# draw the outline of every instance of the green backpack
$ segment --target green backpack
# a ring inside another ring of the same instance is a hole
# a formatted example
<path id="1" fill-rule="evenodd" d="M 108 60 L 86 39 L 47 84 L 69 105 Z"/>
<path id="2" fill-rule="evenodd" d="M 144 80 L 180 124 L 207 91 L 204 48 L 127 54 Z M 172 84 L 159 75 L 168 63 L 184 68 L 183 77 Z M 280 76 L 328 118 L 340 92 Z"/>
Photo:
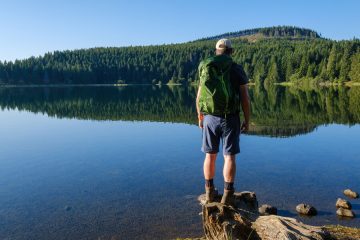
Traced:
<path id="1" fill-rule="evenodd" d="M 230 75 L 232 65 L 234 64 L 231 57 L 227 55 L 219 55 L 217 56 L 211 57 L 204 60 L 200 63 L 199 67 L 200 85 L 201 89 L 200 93 L 199 102 L 200 112 L 205 114 L 218 115 L 222 115 L 238 113 L 240 110 L 240 100 L 239 93 L 237 86 L 233 86 L 231 82 Z"/>

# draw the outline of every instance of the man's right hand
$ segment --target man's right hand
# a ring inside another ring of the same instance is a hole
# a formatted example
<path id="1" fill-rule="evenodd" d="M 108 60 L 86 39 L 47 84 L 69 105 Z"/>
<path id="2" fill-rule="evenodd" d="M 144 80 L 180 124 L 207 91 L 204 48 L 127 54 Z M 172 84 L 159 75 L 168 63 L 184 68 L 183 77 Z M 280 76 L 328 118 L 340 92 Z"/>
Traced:
<path id="1" fill-rule="evenodd" d="M 198 122 L 199 128 L 201 128 L 202 130 L 203 126 L 203 123 L 204 115 L 200 113 L 199 115 L 198 113 Z"/>
<path id="2" fill-rule="evenodd" d="M 202 130 L 203 126 L 203 120 L 199 120 L 199 128 L 201 128 Z"/>

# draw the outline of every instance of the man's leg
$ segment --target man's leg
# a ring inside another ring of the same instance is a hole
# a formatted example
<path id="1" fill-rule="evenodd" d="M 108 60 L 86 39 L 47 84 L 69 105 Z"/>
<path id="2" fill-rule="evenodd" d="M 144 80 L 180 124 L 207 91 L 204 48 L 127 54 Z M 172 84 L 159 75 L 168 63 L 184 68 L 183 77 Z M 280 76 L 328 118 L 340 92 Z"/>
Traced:
<path id="1" fill-rule="evenodd" d="M 229 205 L 233 205 L 234 203 L 234 196 L 233 198 L 234 190 L 234 183 L 236 171 L 236 155 L 224 155 L 224 166 L 223 170 L 224 182 L 224 193 L 222 198 L 221 203 Z"/>
<path id="2" fill-rule="evenodd" d="M 224 182 L 233 183 L 234 183 L 236 171 L 236 155 L 224 155 L 224 166 L 223 170 Z"/>
<path id="3" fill-rule="evenodd" d="M 215 175 L 215 163 L 217 155 L 216 153 L 212 154 L 210 153 L 206 153 L 206 154 L 203 167 L 205 182 L 206 201 L 207 203 L 215 201 L 214 200 L 215 195 L 217 195 L 217 191 L 215 191 L 214 182 L 213 184 L 213 179 Z"/>
<path id="4" fill-rule="evenodd" d="M 220 118 L 213 116 L 209 115 L 205 115 L 203 122 L 203 132 L 202 147 L 202 151 L 206 154 L 203 167 L 205 181 L 206 201 L 208 202 L 212 202 L 217 194 L 214 187 L 213 179 L 215 175 L 215 163 L 218 151 L 219 151 L 220 137 L 219 130 Z"/>
<path id="5" fill-rule="evenodd" d="M 217 155 L 217 153 L 211 154 L 213 153 L 206 153 L 206 154 L 203 167 L 204 174 L 205 180 L 210 180 L 214 178 L 215 172 L 215 163 Z"/>
<path id="6" fill-rule="evenodd" d="M 234 205 L 234 184 L 236 169 L 236 164 L 235 160 L 236 158 L 236 154 L 240 152 L 239 140 L 240 128 L 240 122 L 239 115 L 235 114 L 234 116 L 230 116 L 222 121 L 222 135 L 223 143 L 224 165 L 223 171 L 224 181 L 224 193 L 222 198 L 221 203 L 228 205 Z"/>

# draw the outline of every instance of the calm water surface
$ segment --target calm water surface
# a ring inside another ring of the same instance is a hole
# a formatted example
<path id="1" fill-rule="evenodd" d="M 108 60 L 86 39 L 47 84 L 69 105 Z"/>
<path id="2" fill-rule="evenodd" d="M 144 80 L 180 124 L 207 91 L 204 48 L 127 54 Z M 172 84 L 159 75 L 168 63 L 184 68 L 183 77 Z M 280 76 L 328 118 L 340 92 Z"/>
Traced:
<path id="1" fill-rule="evenodd" d="M 0 90 L 0 239 L 172 239 L 178 237 L 194 237 L 202 235 L 201 217 L 197 214 L 202 210 L 196 199 L 203 190 L 202 163 L 204 155 L 200 152 L 201 130 L 195 125 L 196 119 L 194 102 L 195 88 L 144 87 L 18 88 L 4 88 Z M 236 188 L 240 191 L 247 190 L 256 191 L 260 204 L 269 203 L 279 208 L 279 215 L 295 217 L 308 224 L 338 224 L 360 227 L 360 219 L 344 220 L 336 218 L 334 206 L 337 198 L 342 196 L 342 189 L 352 188 L 360 192 L 360 110 L 360 90 L 355 88 L 347 89 L 300 90 L 284 88 L 270 89 L 251 89 L 253 119 L 251 133 L 241 136 L 241 153 L 238 157 Z M 316 206 L 320 214 L 312 218 L 297 217 L 294 207 L 302 201 Z M 222 182 L 221 169 L 223 163 L 221 157 L 217 162 L 217 177 L 214 182 L 221 190 Z M 360 216 L 360 200 L 351 200 L 356 214 Z"/>

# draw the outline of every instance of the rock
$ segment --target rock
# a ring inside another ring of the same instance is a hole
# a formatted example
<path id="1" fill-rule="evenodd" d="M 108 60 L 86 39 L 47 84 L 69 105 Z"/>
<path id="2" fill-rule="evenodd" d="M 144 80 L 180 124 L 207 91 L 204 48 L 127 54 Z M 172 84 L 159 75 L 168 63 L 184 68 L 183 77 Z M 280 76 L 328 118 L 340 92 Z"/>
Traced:
<path id="1" fill-rule="evenodd" d="M 300 204 L 296 206 L 296 211 L 300 214 L 301 214 L 309 216 L 313 216 L 317 215 L 317 211 L 313 206 L 306 204 Z"/>
<path id="2" fill-rule="evenodd" d="M 234 195 L 235 201 L 235 205 L 236 207 L 245 209 L 246 208 L 252 211 L 253 212 L 257 212 L 258 210 L 258 203 L 257 199 L 256 194 L 255 192 L 245 191 L 241 192 L 235 192 Z"/>
<path id="3" fill-rule="evenodd" d="M 260 216 L 252 225 L 252 229 L 255 229 L 257 236 L 252 233 L 251 238 L 245 238 L 242 240 L 260 240 L 258 239 L 265 240 L 330 240 L 331 238 L 330 234 L 323 228 L 304 224 L 300 222 L 293 218 L 277 216 L 275 215 L 271 215 L 267 216 Z"/>
<path id="4" fill-rule="evenodd" d="M 72 208 L 69 206 L 65 206 L 64 209 L 66 211 L 70 211 Z"/>
<path id="5" fill-rule="evenodd" d="M 337 215 L 343 217 L 345 217 L 354 218 L 355 216 L 354 212 L 348 209 L 345 209 L 340 207 L 336 212 Z"/>
<path id="6" fill-rule="evenodd" d="M 235 192 L 234 195 L 234 202 L 235 207 L 240 208 L 252 209 L 251 210 L 251 211 L 256 212 L 258 211 L 258 204 L 257 200 L 256 195 L 254 192 L 244 191 L 242 192 Z M 206 204 L 205 198 L 206 200 L 206 198 L 205 194 L 203 194 L 198 197 L 198 200 L 202 206 Z M 219 194 L 214 197 L 214 203 L 219 203 L 223 195 Z"/>
<path id="7" fill-rule="evenodd" d="M 263 215 L 277 215 L 277 208 L 267 204 L 262 205 L 259 209 L 258 208 L 260 214 Z"/>
<path id="8" fill-rule="evenodd" d="M 346 189 L 346 191 L 345 189 L 343 193 L 345 193 L 343 194 L 350 198 L 357 199 L 355 198 L 359 198 L 359 194 L 357 192 L 353 191 L 350 189 Z"/>
<path id="9" fill-rule="evenodd" d="M 352 209 L 352 206 L 350 202 L 346 200 L 339 198 L 338 197 L 336 204 L 336 208 Z"/>

